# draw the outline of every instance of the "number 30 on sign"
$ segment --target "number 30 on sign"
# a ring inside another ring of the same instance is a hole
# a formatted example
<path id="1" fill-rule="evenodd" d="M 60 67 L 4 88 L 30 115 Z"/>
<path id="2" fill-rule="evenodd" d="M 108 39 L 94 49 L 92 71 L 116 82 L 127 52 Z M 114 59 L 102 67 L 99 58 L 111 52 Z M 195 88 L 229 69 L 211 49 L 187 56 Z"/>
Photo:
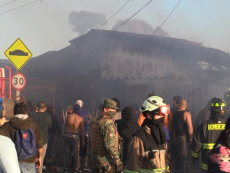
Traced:
<path id="1" fill-rule="evenodd" d="M 24 75 L 22 73 L 19 72 L 15 73 L 12 77 L 12 85 L 15 90 L 21 90 L 25 88 L 26 84 L 26 79 Z"/>

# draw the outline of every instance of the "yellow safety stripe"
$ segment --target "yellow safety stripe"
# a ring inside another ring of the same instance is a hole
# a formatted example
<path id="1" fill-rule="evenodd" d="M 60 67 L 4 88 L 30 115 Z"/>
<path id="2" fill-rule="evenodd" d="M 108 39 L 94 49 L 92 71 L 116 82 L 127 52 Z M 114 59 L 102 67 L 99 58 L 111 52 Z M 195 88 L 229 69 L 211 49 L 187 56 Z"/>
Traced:
<path id="1" fill-rule="evenodd" d="M 161 169 L 159 170 L 141 170 L 141 172 L 139 173 L 162 173 Z M 164 170 L 164 172 L 165 172 L 165 171 Z"/>
<path id="2" fill-rule="evenodd" d="M 216 143 L 203 143 L 203 149 L 213 149 L 213 148 L 215 144 Z"/>
<path id="3" fill-rule="evenodd" d="M 216 103 L 215 106 L 218 107 L 219 107 L 219 103 Z M 222 103 L 222 106 L 226 106 L 225 103 Z M 211 106 L 214 106 L 214 103 L 212 103 Z M 229 95 L 226 96 L 229 97 Z"/>
<path id="4" fill-rule="evenodd" d="M 123 172 L 126 173 L 140 173 L 138 171 L 134 171 L 126 169 L 124 169 Z"/>
<path id="5" fill-rule="evenodd" d="M 165 168 L 160 169 L 160 168 L 156 169 L 152 169 L 154 170 L 146 169 L 141 169 L 141 173 L 161 173 L 165 173 Z M 162 172 L 162 171 L 163 171 L 164 172 Z"/>
<path id="6" fill-rule="evenodd" d="M 207 170 L 208 170 L 208 165 L 202 163 L 202 169 Z"/>
<path id="7" fill-rule="evenodd" d="M 141 171 L 139 172 L 144 173 L 162 173 L 163 170 L 163 173 L 165 173 L 165 168 L 160 169 L 160 168 L 156 169 L 152 169 L 154 170 L 146 169 L 141 169 Z M 126 173 L 139 173 L 137 171 L 127 170 L 129 169 L 124 169 L 123 172 Z M 166 168 L 169 169 L 169 166 Z"/>
<path id="8" fill-rule="evenodd" d="M 191 152 L 191 153 L 193 157 L 198 158 L 199 154 L 192 151 Z"/>
<path id="9" fill-rule="evenodd" d="M 224 130 L 225 129 L 225 125 L 227 124 L 208 124 L 208 130 Z"/>

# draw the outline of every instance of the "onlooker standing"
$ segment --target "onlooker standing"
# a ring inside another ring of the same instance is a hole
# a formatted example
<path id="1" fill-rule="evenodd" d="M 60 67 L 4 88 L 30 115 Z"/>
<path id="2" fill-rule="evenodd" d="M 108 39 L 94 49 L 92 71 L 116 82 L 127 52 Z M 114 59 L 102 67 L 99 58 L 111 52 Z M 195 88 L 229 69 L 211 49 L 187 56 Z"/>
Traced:
<path id="1" fill-rule="evenodd" d="M 84 144 L 85 144 L 83 147 L 82 142 L 82 136 L 81 129 L 79 129 L 80 141 L 80 154 L 81 162 L 80 160 L 81 166 L 80 170 L 84 169 L 86 171 L 90 171 L 89 167 L 88 166 L 88 154 L 87 149 L 88 133 L 88 129 L 89 117 L 89 113 L 87 111 L 83 110 L 84 104 L 85 103 L 81 100 L 77 100 L 76 103 L 77 104 L 80 106 L 80 115 L 83 119 L 84 123 L 85 136 L 84 139 L 85 137 L 84 141 L 85 140 Z M 84 161 L 84 165 L 83 163 Z"/>
<path id="2" fill-rule="evenodd" d="M 117 124 L 117 129 L 119 134 L 123 139 L 124 140 L 123 147 L 123 157 L 122 161 L 124 165 L 127 157 L 128 151 L 128 143 L 132 136 L 138 131 L 139 127 L 139 125 L 135 122 L 134 121 L 134 111 L 132 107 L 128 106 L 122 110 L 121 116 L 122 114 L 122 119 L 118 120 L 115 121 L 115 124 Z"/>
<path id="3" fill-rule="evenodd" d="M 84 123 L 83 118 L 79 115 L 80 113 L 80 106 L 77 104 L 76 103 L 73 107 L 73 113 L 68 115 L 66 119 L 66 128 L 64 142 L 65 148 L 64 167 L 64 171 L 65 173 L 68 172 L 68 167 L 70 154 L 73 149 L 74 159 L 74 173 L 77 173 L 79 170 L 79 150 L 80 146 L 79 133 L 79 128 L 81 128 L 82 138 L 82 146 L 84 146 L 84 139 L 85 135 L 84 128 Z"/>
<path id="4" fill-rule="evenodd" d="M 62 132 L 62 130 L 57 118 L 55 114 L 55 113 L 53 105 L 48 105 L 47 108 L 46 112 L 47 112 L 51 115 L 52 119 L 52 127 L 48 129 L 49 140 L 47 149 L 47 153 L 48 163 L 51 164 L 52 162 L 52 154 L 53 146 L 55 139 L 55 135 L 59 134 L 59 136 Z"/>
<path id="5" fill-rule="evenodd" d="M 0 169 L 0 173 L 21 173 L 21 172 L 19 168 L 18 159 L 16 151 L 15 146 L 11 139 L 7 137 L 0 135 Z"/>
<path id="6" fill-rule="evenodd" d="M 73 106 L 68 106 L 67 109 L 67 115 L 72 113 L 73 111 Z"/>
<path id="7" fill-rule="evenodd" d="M 19 163 L 20 169 L 22 173 L 36 173 L 36 170 L 35 165 L 36 163 L 36 167 L 41 167 L 42 157 L 42 153 L 43 141 L 41 133 L 38 126 L 37 125 L 31 118 L 29 118 L 26 112 L 26 105 L 23 103 L 17 103 L 14 107 L 14 116 L 10 121 L 5 123 L 4 125 L 0 127 L 0 135 L 2 135 L 8 137 L 13 141 L 14 141 L 17 153 L 19 159 Z M 38 149 L 38 159 L 36 153 L 36 152 Z M 26 145 L 27 147 L 23 147 L 23 145 Z M 32 145 L 35 144 L 36 142 L 36 145 Z M 18 141 L 23 141 L 21 142 Z M 29 141 L 29 146 L 28 144 Z"/>
<path id="8" fill-rule="evenodd" d="M 173 112 L 173 113 L 170 120 L 171 121 L 170 125 L 170 133 L 171 131 L 173 137 L 171 147 L 173 148 L 171 149 L 172 153 L 174 162 L 174 166 L 175 172 L 179 172 L 184 173 L 189 171 L 189 165 L 188 161 L 189 151 L 189 142 L 191 143 L 193 135 L 193 129 L 191 115 L 187 110 L 186 112 L 187 105 L 187 101 L 183 99 L 178 103 L 178 110 Z"/>
<path id="9" fill-rule="evenodd" d="M 116 113 L 114 117 L 113 116 L 113 121 L 115 121 L 121 119 L 121 115 L 120 106 L 120 102 L 118 98 L 112 98 L 113 101 L 115 101 L 118 109 L 117 108 Z"/>
<path id="10" fill-rule="evenodd" d="M 38 172 L 41 173 L 42 173 L 43 165 L 43 163 L 47 148 L 48 138 L 48 127 L 49 129 L 52 125 L 52 120 L 51 115 L 47 112 L 46 111 L 46 106 L 45 102 L 41 101 L 40 101 L 37 106 L 38 112 L 33 112 L 29 115 L 38 126 L 40 129 L 43 139 L 43 144 L 44 142 L 43 148 L 41 164 L 42 166 L 37 169 Z"/>

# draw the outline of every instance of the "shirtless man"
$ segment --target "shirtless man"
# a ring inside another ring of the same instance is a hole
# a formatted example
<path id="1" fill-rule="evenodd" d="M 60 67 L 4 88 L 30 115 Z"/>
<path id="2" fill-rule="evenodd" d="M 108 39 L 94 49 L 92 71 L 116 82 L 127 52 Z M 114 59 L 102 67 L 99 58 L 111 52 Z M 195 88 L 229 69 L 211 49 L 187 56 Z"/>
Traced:
<path id="1" fill-rule="evenodd" d="M 187 102 L 184 98 L 179 102 L 178 106 L 178 110 L 174 112 L 170 118 L 170 127 L 173 138 L 172 143 L 172 153 L 174 162 L 174 166 L 175 172 L 182 172 L 180 173 L 188 172 L 189 168 L 188 167 L 188 157 L 189 143 L 191 143 L 193 135 L 193 130 L 191 114 L 187 111 L 186 110 L 187 106 Z"/>
<path id="2" fill-rule="evenodd" d="M 69 159 L 71 155 L 71 149 L 73 149 L 74 159 L 74 173 L 77 173 L 79 170 L 79 153 L 80 143 L 79 132 L 79 128 L 81 128 L 82 136 L 83 139 L 82 144 L 84 147 L 84 138 L 85 134 L 84 127 L 84 123 L 83 118 L 79 115 L 80 113 L 80 106 L 77 104 L 76 103 L 73 107 L 73 113 L 67 115 L 66 122 L 65 126 L 66 126 L 64 143 L 65 149 L 64 171 L 66 173 L 68 172 L 68 167 Z"/>

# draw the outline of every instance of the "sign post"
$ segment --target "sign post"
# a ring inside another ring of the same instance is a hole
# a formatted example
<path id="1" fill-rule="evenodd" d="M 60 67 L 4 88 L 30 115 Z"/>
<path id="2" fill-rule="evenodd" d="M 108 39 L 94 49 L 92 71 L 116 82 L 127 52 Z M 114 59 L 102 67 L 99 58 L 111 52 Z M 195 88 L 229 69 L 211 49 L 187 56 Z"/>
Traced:
<path id="1" fill-rule="evenodd" d="M 24 75 L 18 71 L 31 59 L 32 55 L 32 54 L 30 51 L 22 41 L 19 37 L 5 52 L 5 54 L 7 57 L 11 62 L 13 64 L 17 71 L 18 72 L 14 74 L 12 78 L 12 85 L 13 87 L 16 91 L 16 100 L 20 100 L 20 90 L 21 90 L 25 87 L 26 83 L 26 79 Z"/>
<path id="2" fill-rule="evenodd" d="M 32 56 L 32 54 L 26 46 L 21 40 L 19 37 L 5 52 L 5 54 L 7 57 L 11 62 L 17 70 L 18 71 L 29 61 Z"/>
<path id="3" fill-rule="evenodd" d="M 16 100 L 20 100 L 20 90 L 24 89 L 26 85 L 26 80 L 25 76 L 21 73 L 20 72 L 16 72 L 12 77 L 12 85 L 15 90 L 16 90 Z"/>

